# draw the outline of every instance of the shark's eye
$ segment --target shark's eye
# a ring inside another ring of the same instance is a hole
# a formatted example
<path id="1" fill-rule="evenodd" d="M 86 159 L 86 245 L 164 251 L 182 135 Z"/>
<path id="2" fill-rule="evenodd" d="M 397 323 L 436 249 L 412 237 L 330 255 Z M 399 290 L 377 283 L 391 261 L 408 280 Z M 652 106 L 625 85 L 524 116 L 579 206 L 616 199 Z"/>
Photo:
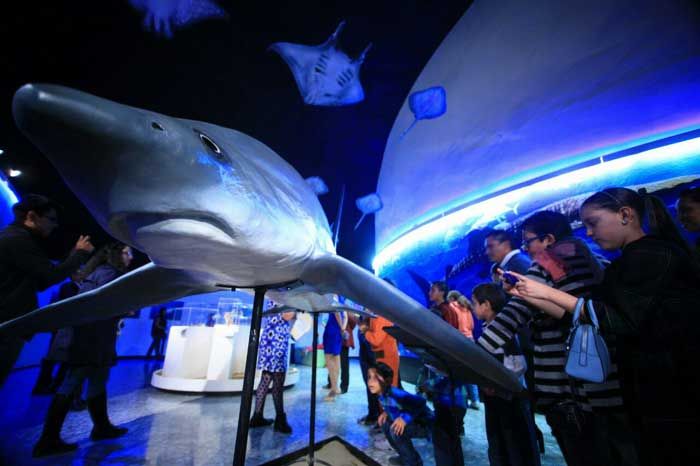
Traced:
<path id="1" fill-rule="evenodd" d="M 152 128 L 160 131 L 164 131 L 164 127 L 160 124 L 154 121 L 151 124 Z"/>
<path id="2" fill-rule="evenodd" d="M 204 146 L 210 151 L 217 160 L 222 161 L 226 161 L 227 159 L 220 147 L 208 136 L 200 131 L 195 129 L 195 132 L 199 137 Z"/>

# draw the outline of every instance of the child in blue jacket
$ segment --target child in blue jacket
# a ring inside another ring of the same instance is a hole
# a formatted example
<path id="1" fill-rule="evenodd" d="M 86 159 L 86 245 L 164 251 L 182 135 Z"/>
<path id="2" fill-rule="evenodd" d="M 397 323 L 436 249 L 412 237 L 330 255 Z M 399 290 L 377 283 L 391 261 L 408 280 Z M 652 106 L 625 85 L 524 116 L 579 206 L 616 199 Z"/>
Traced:
<path id="1" fill-rule="evenodd" d="M 367 385 L 371 393 L 378 396 L 383 412 L 378 419 L 378 423 L 392 447 L 398 452 L 399 456 L 388 459 L 390 464 L 409 466 L 419 466 L 423 464 L 421 457 L 415 449 L 412 442 L 412 438 L 428 437 L 433 421 L 433 413 L 428 407 L 424 398 L 414 395 L 392 386 L 393 370 L 387 365 L 382 362 L 368 368 L 368 375 Z"/>

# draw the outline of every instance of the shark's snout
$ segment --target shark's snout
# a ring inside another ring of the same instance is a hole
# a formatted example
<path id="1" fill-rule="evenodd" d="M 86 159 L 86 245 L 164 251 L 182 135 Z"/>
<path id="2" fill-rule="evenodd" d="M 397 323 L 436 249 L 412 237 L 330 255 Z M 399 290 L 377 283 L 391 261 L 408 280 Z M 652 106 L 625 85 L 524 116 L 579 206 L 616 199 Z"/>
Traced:
<path id="1" fill-rule="evenodd" d="M 151 118 L 147 112 L 86 93 L 61 86 L 46 84 L 26 84 L 16 92 L 13 101 L 13 113 L 17 126 L 51 162 L 67 184 L 83 201 L 99 222 L 105 225 L 114 210 L 134 210 L 132 197 L 144 198 L 143 194 L 139 195 L 139 185 L 133 181 L 140 176 L 147 178 L 164 170 L 160 161 L 164 159 L 153 139 L 152 134 L 164 132 L 151 127 Z"/>
<path id="2" fill-rule="evenodd" d="M 18 127 L 31 139 L 38 145 L 45 145 L 57 138 L 73 138 L 77 136 L 87 137 L 97 134 L 103 135 L 120 123 L 118 116 L 112 107 L 119 105 L 86 93 L 56 85 L 40 84 L 28 84 L 21 87 L 15 94 L 13 101 L 13 114 Z"/>

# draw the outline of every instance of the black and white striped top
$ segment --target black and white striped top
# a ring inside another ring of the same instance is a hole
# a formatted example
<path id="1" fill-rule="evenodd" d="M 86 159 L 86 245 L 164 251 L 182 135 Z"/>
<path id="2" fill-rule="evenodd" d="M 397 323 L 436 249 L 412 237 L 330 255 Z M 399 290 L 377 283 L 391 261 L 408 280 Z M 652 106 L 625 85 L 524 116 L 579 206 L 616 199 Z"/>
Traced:
<path id="1" fill-rule="evenodd" d="M 615 359 L 614 342 L 607 340 L 612 362 L 610 375 L 604 383 L 596 384 L 569 378 L 564 369 L 566 354 L 566 343 L 572 323 L 572 316 L 568 313 L 561 319 L 555 319 L 521 298 L 512 297 L 503 309 L 485 329 L 478 342 L 490 352 L 494 352 L 512 340 L 518 328 L 529 324 L 532 331 L 532 341 L 534 348 L 534 387 L 529 387 L 535 396 L 538 409 L 543 409 L 556 402 L 572 399 L 571 386 L 573 381 L 575 389 L 575 399 L 586 410 L 619 410 L 622 406 L 622 397 Z M 527 273 L 529 278 L 549 285 L 576 296 L 588 297 L 596 286 L 600 276 L 593 271 L 591 261 L 585 256 L 576 254 L 563 258 L 568 273 L 556 283 L 547 271 L 534 261 Z"/>

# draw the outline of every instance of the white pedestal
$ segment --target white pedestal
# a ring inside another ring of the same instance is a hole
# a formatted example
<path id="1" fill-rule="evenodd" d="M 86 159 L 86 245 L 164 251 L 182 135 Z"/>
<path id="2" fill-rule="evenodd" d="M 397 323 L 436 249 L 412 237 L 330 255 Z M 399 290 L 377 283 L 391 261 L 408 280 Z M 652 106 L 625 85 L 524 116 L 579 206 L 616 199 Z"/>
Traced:
<path id="1" fill-rule="evenodd" d="M 243 381 L 250 329 L 250 325 L 234 326 L 218 325 L 214 327 L 194 326 L 172 326 L 170 329 L 163 369 L 155 372 L 152 377 L 151 383 L 154 387 L 166 390 L 189 392 L 242 392 Z M 285 386 L 295 385 L 299 379 L 299 371 L 293 367 L 289 367 L 285 381 Z M 256 385 L 261 375 L 256 371 Z"/>
<path id="2" fill-rule="evenodd" d="M 225 380 L 232 377 L 231 367 L 234 354 L 234 348 L 233 343 L 238 329 L 231 326 L 215 326 L 214 332 L 206 377 L 209 380 Z"/>

